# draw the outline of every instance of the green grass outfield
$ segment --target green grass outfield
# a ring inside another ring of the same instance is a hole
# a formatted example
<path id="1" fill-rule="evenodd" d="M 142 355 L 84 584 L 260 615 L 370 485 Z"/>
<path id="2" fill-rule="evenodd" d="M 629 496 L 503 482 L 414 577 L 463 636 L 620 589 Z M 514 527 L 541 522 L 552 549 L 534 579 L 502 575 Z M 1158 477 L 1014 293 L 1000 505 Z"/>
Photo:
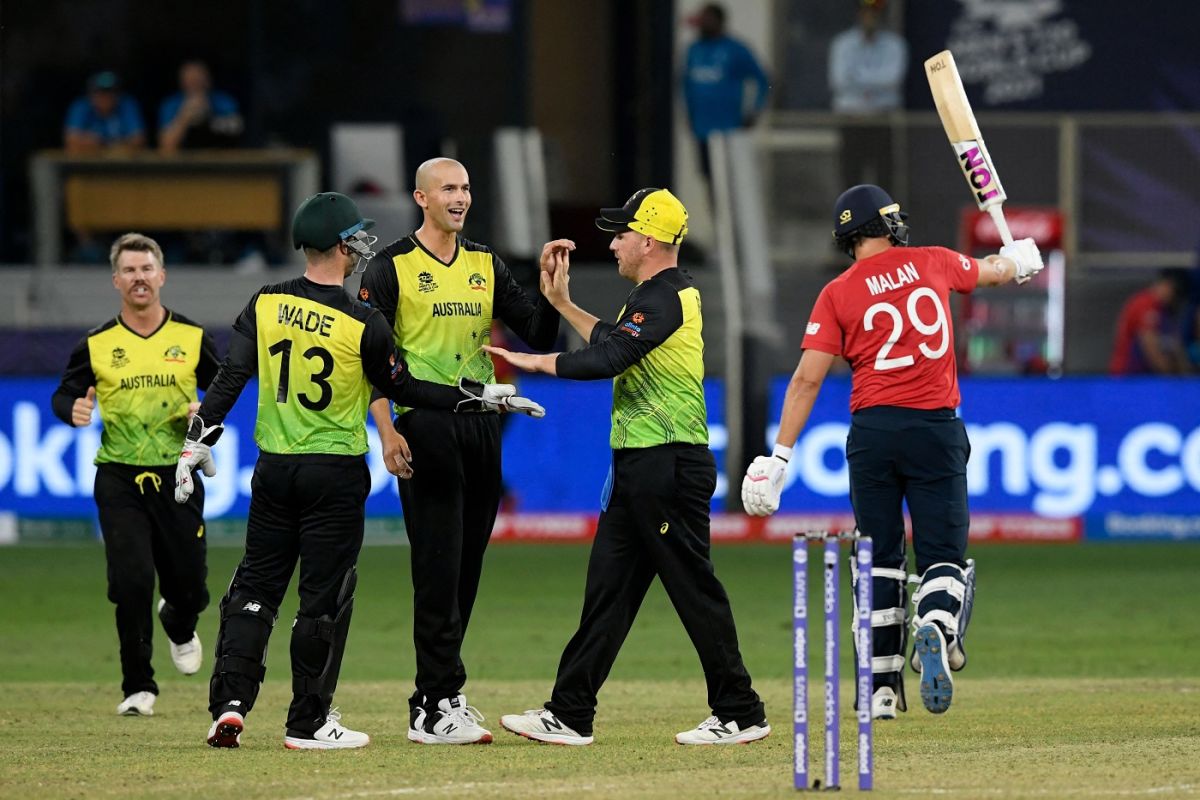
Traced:
<path id="1" fill-rule="evenodd" d="M 175 674 L 160 630 L 155 644 L 161 691 L 154 718 L 118 718 L 113 711 L 121 698 L 112 608 L 104 596 L 104 554 L 98 545 L 0 548 L 0 798 L 201 797 L 205 798 L 576 797 L 782 797 L 791 794 L 790 552 L 782 545 L 719 546 L 713 557 L 732 599 L 746 660 L 776 731 L 766 741 L 745 747 L 682 748 L 671 737 L 708 715 L 697 659 L 660 586 L 654 587 L 602 694 L 592 748 L 539 746 L 502 732 L 497 716 L 539 706 L 550 689 L 559 653 L 578 619 L 587 549 L 576 545 L 509 545 L 492 548 L 464 655 L 470 675 L 467 692 L 497 735 L 491 747 L 414 746 L 405 739 L 406 703 L 412 680 L 411 597 L 407 547 L 371 547 L 364 550 L 354 621 L 337 700 L 350 726 L 371 733 L 373 745 L 359 752 L 288 752 L 281 746 L 288 693 L 287 638 L 295 597 L 286 602 L 269 660 L 268 679 L 238 751 L 207 749 L 206 677 Z M 953 708 L 941 718 L 924 712 L 910 677 L 910 712 L 876 728 L 876 784 L 878 797 L 1033 798 L 1197 797 L 1200 792 L 1200 549 L 1192 544 L 976 546 L 980 583 L 967 670 L 959 675 Z M 212 605 L 200 623 L 207 658 L 215 638 L 217 605 L 240 551 L 215 547 L 210 554 Z M 849 634 L 843 641 L 843 792 L 854 791 Z M 813 698 L 820 695 L 820 641 L 813 644 Z M 819 619 L 819 575 L 814 564 L 812 613 Z M 821 708 L 812 708 L 812 728 L 819 733 Z"/>

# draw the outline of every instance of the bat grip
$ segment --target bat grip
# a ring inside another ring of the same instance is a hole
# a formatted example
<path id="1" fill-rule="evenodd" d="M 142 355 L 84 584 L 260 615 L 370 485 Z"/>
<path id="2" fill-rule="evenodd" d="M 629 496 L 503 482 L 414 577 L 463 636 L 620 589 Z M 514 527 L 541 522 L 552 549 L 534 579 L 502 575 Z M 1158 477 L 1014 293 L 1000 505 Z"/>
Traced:
<path id="1" fill-rule="evenodd" d="M 1009 228 L 1001 205 L 995 205 L 987 209 L 987 210 L 999 232 L 1003 243 L 1008 246 L 1014 242 L 1013 237 Z"/>

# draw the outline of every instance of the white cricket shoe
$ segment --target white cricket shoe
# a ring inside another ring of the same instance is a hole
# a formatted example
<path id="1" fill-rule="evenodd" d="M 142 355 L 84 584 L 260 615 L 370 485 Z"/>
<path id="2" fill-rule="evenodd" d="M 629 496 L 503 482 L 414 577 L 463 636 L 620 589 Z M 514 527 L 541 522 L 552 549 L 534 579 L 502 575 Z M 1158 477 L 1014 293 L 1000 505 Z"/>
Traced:
<path id="1" fill-rule="evenodd" d="M 515 734 L 539 742 L 562 745 L 583 746 L 593 744 L 594 736 L 583 736 L 562 722 L 549 710 L 543 708 L 526 711 L 522 714 L 503 715 L 500 720 L 502 727 Z"/>
<path id="2" fill-rule="evenodd" d="M 424 709 L 418 709 L 417 716 L 408 730 L 408 740 L 424 744 L 487 744 L 493 741 L 492 733 L 479 725 L 485 718 L 476 708 L 467 704 L 465 695 L 460 694 L 451 698 L 444 698 L 438 702 L 438 709 L 434 712 L 432 724 Z"/>
<path id="3" fill-rule="evenodd" d="M 193 632 L 191 639 L 183 644 L 176 644 L 168 638 L 170 653 L 173 662 L 178 671 L 185 675 L 191 675 L 198 672 L 202 664 L 202 647 L 201 642 L 197 634 Z M 161 614 L 166 603 L 165 599 L 160 598 L 157 608 L 161 620 Z"/>
<path id="4" fill-rule="evenodd" d="M 123 716 L 153 716 L 153 709 L 156 699 L 156 695 L 147 691 L 141 691 L 128 696 L 117 706 L 116 713 Z"/>
<path id="5" fill-rule="evenodd" d="M 215 748 L 237 748 L 240 744 L 240 736 L 244 729 L 244 716 L 236 711 L 225 711 L 211 725 L 206 740 L 208 745 Z"/>
<path id="6" fill-rule="evenodd" d="M 897 695 L 891 687 L 882 686 L 876 689 L 872 697 L 871 706 L 872 719 L 881 719 L 886 720 L 897 719 Z"/>
<path id="7" fill-rule="evenodd" d="M 716 716 L 711 716 L 695 728 L 675 735 L 675 742 L 682 745 L 706 745 L 750 743 L 767 737 L 772 730 L 766 722 L 741 729 L 735 721 L 723 722 Z"/>
<path id="8" fill-rule="evenodd" d="M 286 748 L 295 750 L 310 749 L 345 749 L 362 748 L 369 744 L 370 738 L 367 734 L 345 728 L 340 723 L 341 713 L 335 708 L 328 712 L 325 724 L 309 737 L 285 735 L 284 743 Z"/>
<path id="9" fill-rule="evenodd" d="M 943 632 L 938 625 L 930 623 L 921 626 L 914 634 L 915 651 L 921 666 L 920 694 L 925 708 L 932 713 L 939 714 L 949 709 L 953 695 L 953 683 L 947 658 L 947 648 Z"/>

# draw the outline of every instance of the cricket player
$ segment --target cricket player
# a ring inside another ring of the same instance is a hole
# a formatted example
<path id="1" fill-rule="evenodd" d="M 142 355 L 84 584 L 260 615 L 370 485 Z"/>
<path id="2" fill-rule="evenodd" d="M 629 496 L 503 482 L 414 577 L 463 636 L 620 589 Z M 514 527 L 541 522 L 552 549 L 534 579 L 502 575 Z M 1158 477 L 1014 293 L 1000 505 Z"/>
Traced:
<path id="1" fill-rule="evenodd" d="M 837 355 L 845 358 L 852 368 L 851 425 L 846 448 L 850 477 L 850 498 L 859 531 L 874 538 L 873 592 L 873 718 L 890 719 L 906 707 L 902 683 L 906 581 L 905 530 L 902 505 L 906 501 L 912 522 L 919 586 L 913 598 L 913 666 L 921 675 L 920 695 L 927 710 L 940 714 L 949 708 L 954 690 L 950 673 L 966 665 L 963 641 L 974 595 L 974 568 L 965 558 L 969 523 L 965 469 L 971 445 L 955 409 L 960 404 L 949 294 L 1029 279 L 1044 267 L 1033 239 L 1022 239 L 981 260 L 939 247 L 908 247 L 907 216 L 881 187 L 861 184 L 845 191 L 835 202 L 833 234 L 837 244 L 855 263 L 822 289 L 808 320 L 799 364 L 789 384 L 773 454 L 755 458 L 742 482 L 742 500 L 747 512 L 765 517 L 778 509 L 787 466 L 825 377 Z"/>
<path id="2" fill-rule="evenodd" d="M 221 433 L 221 424 L 252 375 L 259 380 L 255 439 L 261 453 L 254 470 L 245 552 L 222 602 L 209 706 L 213 721 L 206 740 L 212 747 L 236 747 L 265 675 L 267 646 L 284 594 L 299 561 L 299 609 L 291 628 L 292 699 L 284 743 L 290 749 L 363 748 L 370 736 L 344 727 L 332 705 L 350 624 L 370 478 L 364 455 L 368 449 L 365 420 L 372 387 L 398 403 L 463 412 L 505 409 L 543 416 L 540 406 L 513 396 L 514 388 L 461 381 L 457 387 L 416 380 L 392 343 L 389 327 L 380 314 L 349 298 L 342 285 L 360 260 L 372 257 L 370 229 L 374 221 L 362 218 L 351 198 L 330 191 L 309 197 L 297 210 L 292 227 L 294 247 L 305 251 L 305 275 L 257 291 L 235 322 L 229 353 L 190 425 L 176 469 L 176 501 L 185 503 L 193 487 L 192 473 L 198 467 L 215 474 L 209 450 Z"/>
<path id="3" fill-rule="evenodd" d="M 542 291 L 589 345 L 574 352 L 537 355 L 487 348 L 519 368 L 577 380 L 613 379 L 612 462 L 588 567 L 581 623 L 562 655 L 551 698 L 543 708 L 501 717 L 501 725 L 511 732 L 538 741 L 569 745 L 591 745 L 597 697 L 652 581 L 658 576 L 696 649 L 706 681 L 711 715 L 695 728 L 676 734 L 675 742 L 688 745 L 733 744 L 761 740 L 770 734 L 763 706 L 742 659 L 729 600 L 710 559 L 710 505 L 716 482 L 715 460 L 708 446 L 700 295 L 689 276 L 677 267 L 678 247 L 687 232 L 687 211 L 667 189 L 645 188 L 634 194 L 623 207 L 602 209 L 596 226 L 613 235 L 609 248 L 616 257 L 620 276 L 636 284 L 614 324 L 604 322 L 571 302 L 568 289 L 570 240 L 547 243 L 542 256 Z"/>
<path id="4" fill-rule="evenodd" d="M 425 745 L 490 744 L 493 736 L 463 692 L 467 675 L 461 652 L 481 578 L 484 557 L 502 496 L 500 419 L 498 413 L 451 414 L 435 409 L 416 409 L 375 398 L 370 409 L 382 438 L 386 466 L 395 473 L 411 461 L 420 465 L 409 480 L 399 480 L 399 493 L 410 546 L 416 662 L 415 689 L 409 700 L 409 740 Z M 559 314 L 542 296 L 531 301 L 498 255 L 461 235 L 473 200 L 467 168 L 451 158 L 436 158 L 423 163 L 416 172 L 414 199 L 423 212 L 419 229 L 387 246 L 369 265 L 361 283 L 360 300 L 381 312 L 415 377 L 449 385 L 464 377 L 486 383 L 494 381 L 494 366 L 483 347 L 489 342 L 494 319 L 502 321 L 534 350 L 551 350 L 558 335 Z"/>
<path id="5" fill-rule="evenodd" d="M 151 663 L 153 626 L 152 613 L 156 572 L 161 596 L 157 609 L 176 669 L 189 676 L 201 669 L 202 647 L 195 630 L 199 615 L 208 605 L 205 527 L 203 517 L 204 492 L 200 485 L 185 506 L 172 503 L 174 464 L 199 389 L 207 389 L 219 366 L 211 336 L 195 323 L 162 306 L 160 294 L 166 278 L 161 248 L 153 239 L 134 232 L 119 237 L 111 246 L 112 281 L 122 299 L 118 316 L 88 332 L 74 350 L 51 403 L 55 415 L 64 422 L 77 427 L 90 426 L 98 400 L 104 428 L 96 458 L 95 496 L 107 563 L 108 598 L 115 606 L 124 699 L 115 710 L 123 716 L 152 716 L 158 690 Z"/>

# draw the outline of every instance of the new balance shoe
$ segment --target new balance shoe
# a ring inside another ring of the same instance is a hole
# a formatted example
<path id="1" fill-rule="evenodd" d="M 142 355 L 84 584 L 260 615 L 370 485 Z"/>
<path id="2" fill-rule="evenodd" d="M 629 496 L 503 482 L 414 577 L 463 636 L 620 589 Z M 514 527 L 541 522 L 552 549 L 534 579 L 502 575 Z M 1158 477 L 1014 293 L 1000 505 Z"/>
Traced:
<path id="1" fill-rule="evenodd" d="M 370 738 L 367 734 L 346 728 L 340 724 L 341 714 L 336 708 L 329 711 L 324 725 L 310 735 L 289 733 L 284 739 L 285 748 L 296 750 L 313 749 L 345 749 L 362 748 L 369 744 Z"/>
<path id="2" fill-rule="evenodd" d="M 208 745 L 215 748 L 236 748 L 240 746 L 240 736 L 244 729 L 244 717 L 240 712 L 226 710 L 211 725 L 206 740 Z"/>
<path id="3" fill-rule="evenodd" d="M 918 628 L 914 635 L 915 652 L 921 667 L 920 695 L 925 708 L 932 713 L 939 714 L 945 712 L 951 705 L 953 693 L 953 684 L 948 663 L 946 642 L 941 629 L 935 624 L 929 623 Z"/>
<path id="4" fill-rule="evenodd" d="M 176 644 L 168 638 L 170 653 L 173 662 L 178 671 L 185 675 L 191 675 L 198 672 L 202 664 L 202 648 L 201 641 L 194 631 L 190 640 L 182 644 Z M 160 598 L 157 609 L 161 621 L 163 610 L 166 604 L 166 600 Z"/>
<path id="5" fill-rule="evenodd" d="M 422 708 L 417 709 L 408 732 L 408 740 L 424 744 L 487 744 L 493 741 L 492 733 L 479 725 L 485 718 L 475 707 L 468 705 L 463 693 L 451 698 L 444 698 L 438 702 L 437 709 L 430 714 Z"/>
<path id="6" fill-rule="evenodd" d="M 128 696 L 117 706 L 116 713 L 123 716 L 150 716 L 154 713 L 153 709 L 156 699 L 156 694 L 146 691 L 141 691 Z"/>
<path id="7" fill-rule="evenodd" d="M 871 705 L 872 719 L 878 719 L 888 720 L 897 718 L 897 694 L 891 687 L 882 686 L 876 689 L 872 697 Z"/>
<path id="8" fill-rule="evenodd" d="M 675 737 L 676 743 L 683 745 L 709 745 L 750 743 L 767 737 L 772 730 L 765 720 L 759 724 L 748 726 L 742 730 L 735 721 L 723 722 L 716 716 L 711 716 L 693 729 L 678 733 Z"/>
<path id="9" fill-rule="evenodd" d="M 502 727 L 515 734 L 539 742 L 562 745 L 582 746 L 592 744 L 595 738 L 591 735 L 583 736 L 558 719 L 551 711 L 544 709 L 527 710 L 522 714 L 503 715 L 500 720 Z"/>

